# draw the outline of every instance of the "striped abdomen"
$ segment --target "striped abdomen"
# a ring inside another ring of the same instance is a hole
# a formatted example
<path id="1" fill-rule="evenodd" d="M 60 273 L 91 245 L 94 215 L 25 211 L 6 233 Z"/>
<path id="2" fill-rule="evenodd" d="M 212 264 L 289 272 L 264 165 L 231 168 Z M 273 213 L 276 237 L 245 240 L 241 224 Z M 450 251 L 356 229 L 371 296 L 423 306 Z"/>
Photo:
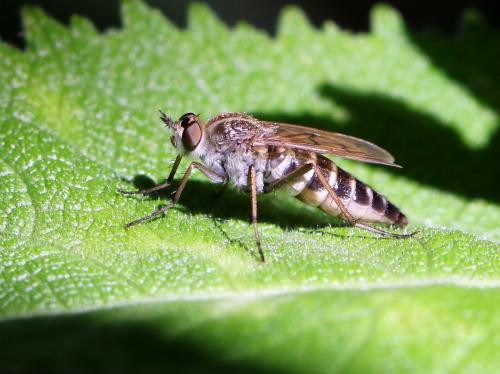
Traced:
<path id="1" fill-rule="evenodd" d="M 317 164 L 333 189 L 354 219 L 361 222 L 377 222 L 404 226 L 408 224 L 406 216 L 394 205 L 383 196 L 339 167 L 332 161 L 321 155 L 317 155 Z M 295 178 L 286 183 L 285 187 L 291 195 L 312 206 L 318 207 L 324 211 L 335 216 L 341 216 L 341 211 L 312 169 L 303 175 Z M 305 163 L 310 157 L 302 157 L 291 150 L 287 150 L 283 153 L 271 154 L 268 163 L 268 169 L 265 176 L 266 183 L 270 183 L 289 174 Z"/>

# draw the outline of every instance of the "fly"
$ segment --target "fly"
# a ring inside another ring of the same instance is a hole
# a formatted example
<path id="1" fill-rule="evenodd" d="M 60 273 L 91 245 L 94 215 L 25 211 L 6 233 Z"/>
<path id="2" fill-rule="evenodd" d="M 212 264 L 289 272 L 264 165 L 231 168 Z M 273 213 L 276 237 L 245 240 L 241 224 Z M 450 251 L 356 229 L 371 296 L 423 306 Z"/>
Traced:
<path id="1" fill-rule="evenodd" d="M 406 238 L 414 235 L 393 233 L 371 226 L 370 223 L 381 223 L 405 227 L 408 223 L 406 216 L 385 197 L 338 166 L 324 154 L 329 154 L 359 161 L 399 167 L 390 153 L 370 142 L 350 136 L 297 125 L 263 121 L 243 113 L 222 113 L 205 122 L 193 113 L 185 113 L 176 122 L 161 111 L 161 119 L 172 133 L 171 141 L 178 154 L 166 182 L 151 188 L 137 191 L 118 191 L 126 195 L 137 194 L 144 195 L 167 188 L 172 183 L 182 157 L 187 156 L 200 160 L 190 163 L 170 203 L 146 216 L 126 224 L 126 228 L 148 221 L 163 214 L 177 204 L 193 169 L 197 169 L 214 183 L 225 185 L 230 183 L 251 195 L 251 217 L 260 259 L 265 262 L 257 222 L 257 194 L 270 192 L 280 187 L 285 188 L 290 195 L 329 214 L 340 217 L 355 227 L 389 237 Z"/>

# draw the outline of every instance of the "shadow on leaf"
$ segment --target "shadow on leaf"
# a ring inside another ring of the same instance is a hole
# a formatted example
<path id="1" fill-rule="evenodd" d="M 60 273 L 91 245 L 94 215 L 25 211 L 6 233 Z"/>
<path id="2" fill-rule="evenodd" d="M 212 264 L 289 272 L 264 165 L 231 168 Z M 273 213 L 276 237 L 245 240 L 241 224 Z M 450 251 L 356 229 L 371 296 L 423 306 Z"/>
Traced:
<path id="1" fill-rule="evenodd" d="M 220 196 L 216 197 L 222 187 L 214 184 L 196 179 L 190 179 L 183 193 L 178 205 L 175 209 L 180 209 L 193 214 L 202 214 L 207 215 L 217 220 L 237 219 L 250 222 L 250 195 L 230 187 Z M 273 224 L 285 229 L 292 229 L 303 228 L 314 229 L 329 225 L 338 226 L 344 224 L 335 217 L 327 215 L 320 210 L 311 208 L 281 193 L 272 193 L 264 195 L 259 195 L 259 222 Z M 141 199 L 155 199 L 160 198 L 166 202 L 170 199 L 179 181 L 177 180 L 172 187 L 144 197 L 134 197 Z M 137 175 L 132 182 L 137 189 L 149 188 L 155 185 L 154 181 L 145 175 Z"/>
<path id="2" fill-rule="evenodd" d="M 497 131 L 487 148 L 480 150 L 473 150 L 464 143 L 457 132 L 431 115 L 422 113 L 411 108 L 403 102 L 377 93 L 365 93 L 347 89 L 331 84 L 325 84 L 318 88 L 322 96 L 343 107 L 349 112 L 349 119 L 342 123 L 335 122 L 329 117 L 305 113 L 292 115 L 282 112 L 252 113 L 258 118 L 274 121 L 301 124 L 331 131 L 341 132 L 368 140 L 390 151 L 396 157 L 396 162 L 405 168 L 401 170 L 389 168 L 384 169 L 399 176 L 411 178 L 418 182 L 470 198 L 481 198 L 500 203 L 498 187 L 500 173 L 492 171 L 492 160 L 500 160 L 500 135 Z M 499 169 L 496 165 L 493 169 Z"/>
<path id="3" fill-rule="evenodd" d="M 250 231 L 250 195 L 230 187 L 221 194 L 221 186 L 195 179 L 191 179 L 187 184 L 178 205 L 171 209 L 178 209 L 190 214 L 201 214 L 209 216 L 215 220 L 216 226 L 229 242 L 237 242 L 249 252 L 253 252 L 253 249 L 231 237 L 224 230 L 223 225 L 219 225 L 218 221 L 237 219 L 248 222 Z M 336 232 L 334 228 L 350 226 L 338 217 L 328 215 L 317 208 L 308 206 L 288 196 L 284 193 L 259 194 L 258 219 L 260 223 L 268 223 L 279 227 L 284 230 L 302 230 L 306 232 L 332 236 L 338 238 L 346 238 L 347 234 Z M 170 187 L 144 196 L 136 195 L 128 198 L 164 200 L 158 205 L 157 209 L 167 204 L 175 192 L 178 181 Z M 151 188 L 157 184 L 146 175 L 138 175 L 133 178 L 132 182 L 137 190 Z M 395 240 L 390 237 L 384 237 L 362 230 L 357 230 L 354 236 L 358 238 L 382 240 Z M 152 220 L 161 219 L 164 216 L 158 216 Z M 387 225 L 376 225 L 387 229 Z M 354 237 L 350 233 L 348 237 Z"/>
<path id="4" fill-rule="evenodd" d="M 498 61 L 500 54 L 500 31 L 493 28 L 475 11 L 469 10 L 464 15 L 458 35 L 453 39 L 435 32 L 419 34 L 408 33 L 409 39 L 420 52 L 426 55 L 437 68 L 446 73 L 448 77 L 456 81 L 461 85 L 465 87 L 479 100 L 500 116 L 500 65 Z"/>
<path id="5" fill-rule="evenodd" d="M 3 321 L 0 325 L 0 371 L 16 373 L 34 372 L 63 372 L 82 373 L 91 371 L 128 373 L 145 372 L 171 372 L 194 373 L 206 372 L 229 373 L 265 373 L 269 372 L 280 373 L 280 369 L 266 367 L 255 362 L 244 361 L 232 362 L 210 352 L 211 341 L 194 341 L 188 337 L 169 333 L 168 322 L 160 318 L 124 320 L 115 319 L 110 321 L 109 312 L 104 312 L 105 318 L 100 318 L 93 313 L 89 315 L 81 314 L 51 317 L 50 316 L 11 321 Z"/>

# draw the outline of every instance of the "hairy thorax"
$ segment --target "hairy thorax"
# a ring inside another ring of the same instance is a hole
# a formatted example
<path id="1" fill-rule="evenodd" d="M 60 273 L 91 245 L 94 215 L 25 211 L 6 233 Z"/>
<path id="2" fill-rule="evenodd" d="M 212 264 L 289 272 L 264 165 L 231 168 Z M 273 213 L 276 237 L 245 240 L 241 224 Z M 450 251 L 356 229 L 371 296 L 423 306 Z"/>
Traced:
<path id="1" fill-rule="evenodd" d="M 223 173 L 227 180 L 241 190 L 248 191 L 249 182 L 248 179 L 248 173 L 250 166 L 255 166 L 256 172 L 256 183 L 258 193 L 263 192 L 264 188 L 264 174 L 266 169 L 267 157 L 267 147 L 256 147 L 252 146 L 252 140 L 257 136 L 262 136 L 262 129 L 258 121 L 255 121 L 252 117 L 241 114 L 236 116 L 233 114 L 223 114 L 212 119 L 207 125 L 207 147 L 210 147 L 201 158 L 204 163 L 218 173 Z M 269 127 L 265 131 L 270 131 Z"/>

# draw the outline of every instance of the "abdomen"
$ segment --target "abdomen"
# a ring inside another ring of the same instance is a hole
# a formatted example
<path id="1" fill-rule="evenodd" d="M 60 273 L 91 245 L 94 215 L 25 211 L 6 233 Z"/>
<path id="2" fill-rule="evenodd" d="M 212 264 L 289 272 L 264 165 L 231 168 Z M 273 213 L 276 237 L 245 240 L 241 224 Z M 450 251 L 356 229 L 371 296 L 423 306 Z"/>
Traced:
<path id="1" fill-rule="evenodd" d="M 385 197 L 344 170 L 339 167 L 332 161 L 318 154 L 316 162 L 330 185 L 354 219 L 361 222 L 392 224 L 406 227 L 408 221 L 405 215 Z M 313 169 L 306 173 L 287 182 L 284 186 L 289 194 L 308 204 L 319 208 L 329 214 L 336 216 L 341 216 L 341 212 L 334 200 L 315 174 Z M 271 155 L 265 177 L 265 182 L 270 183 L 291 173 L 307 161 L 307 157 L 299 157 L 293 151 L 289 150 L 283 154 Z"/>

